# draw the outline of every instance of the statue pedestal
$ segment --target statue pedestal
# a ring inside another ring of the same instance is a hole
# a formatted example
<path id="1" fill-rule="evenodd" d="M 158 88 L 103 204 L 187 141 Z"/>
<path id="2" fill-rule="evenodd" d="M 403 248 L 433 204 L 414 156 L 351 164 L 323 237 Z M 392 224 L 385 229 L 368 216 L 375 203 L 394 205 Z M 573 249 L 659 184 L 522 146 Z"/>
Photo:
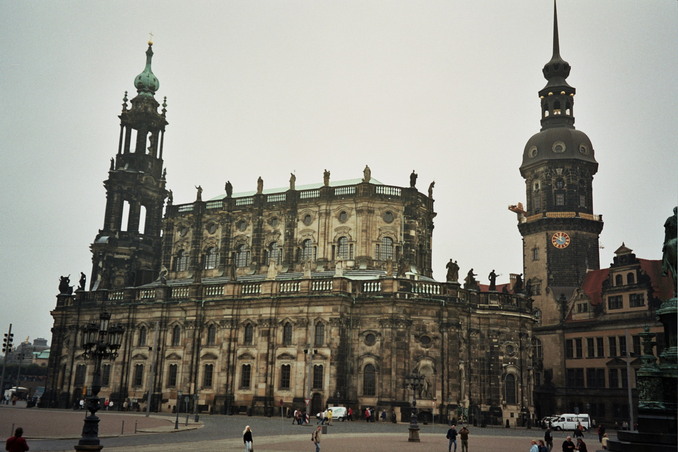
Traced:
<path id="1" fill-rule="evenodd" d="M 418 425 L 416 425 L 410 424 L 409 429 L 409 433 L 408 442 L 420 442 L 419 433 L 419 429 Z"/>

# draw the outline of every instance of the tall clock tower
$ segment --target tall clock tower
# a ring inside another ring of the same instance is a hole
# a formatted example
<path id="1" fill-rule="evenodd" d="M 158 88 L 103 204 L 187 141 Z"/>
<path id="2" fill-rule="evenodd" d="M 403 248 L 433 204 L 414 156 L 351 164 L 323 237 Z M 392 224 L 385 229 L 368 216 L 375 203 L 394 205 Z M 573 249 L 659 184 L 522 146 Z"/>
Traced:
<path id="1" fill-rule="evenodd" d="M 566 309 L 565 302 L 581 284 L 587 271 L 599 268 L 599 235 L 603 227 L 602 217 L 593 213 L 593 178 L 599 168 L 589 136 L 574 127 L 574 98 L 576 90 L 566 82 L 571 66 L 560 57 L 557 12 L 554 6 L 553 54 L 542 70 L 547 84 L 539 93 L 541 108 L 541 130 L 530 138 L 525 146 L 520 171 L 526 183 L 526 207 L 519 217 L 519 230 L 523 238 L 524 276 L 525 283 L 541 313 L 541 326 L 556 325 L 562 321 Z"/>

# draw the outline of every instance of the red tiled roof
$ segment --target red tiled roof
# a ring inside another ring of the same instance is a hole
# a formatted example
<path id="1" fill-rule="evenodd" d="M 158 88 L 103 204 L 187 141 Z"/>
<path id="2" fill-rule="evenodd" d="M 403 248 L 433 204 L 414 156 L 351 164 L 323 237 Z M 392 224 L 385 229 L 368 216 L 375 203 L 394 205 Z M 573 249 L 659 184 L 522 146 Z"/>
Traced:
<path id="1" fill-rule="evenodd" d="M 667 300 L 674 296 L 674 291 L 673 284 L 670 277 L 662 275 L 662 262 L 659 260 L 638 259 L 642 270 L 650 277 L 653 291 L 653 296 L 663 301 Z"/>
<path id="2" fill-rule="evenodd" d="M 602 303 L 602 288 L 603 282 L 609 277 L 609 268 L 604 269 L 590 271 L 586 274 L 582 285 L 582 289 L 589 299 L 591 305 L 598 305 Z"/>

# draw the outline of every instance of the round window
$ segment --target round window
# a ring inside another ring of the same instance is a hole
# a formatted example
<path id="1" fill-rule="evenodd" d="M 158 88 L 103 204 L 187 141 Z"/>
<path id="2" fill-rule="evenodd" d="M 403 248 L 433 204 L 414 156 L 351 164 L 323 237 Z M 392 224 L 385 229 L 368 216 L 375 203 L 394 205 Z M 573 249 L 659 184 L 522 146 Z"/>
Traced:
<path id="1" fill-rule="evenodd" d="M 420 337 L 420 344 L 421 342 L 422 346 L 427 347 L 431 345 L 432 341 L 431 337 L 426 335 Z"/>
<path id="2" fill-rule="evenodd" d="M 239 220 L 236 224 L 236 228 L 237 226 L 238 230 L 243 231 L 247 229 L 247 222 L 244 220 Z"/>
<path id="3" fill-rule="evenodd" d="M 303 223 L 307 226 L 308 226 L 313 222 L 313 218 L 310 214 L 306 214 L 303 218 Z"/>
<path id="4" fill-rule="evenodd" d="M 341 213 L 340 211 L 339 218 L 338 216 L 339 221 L 343 223 L 347 221 L 348 217 L 348 215 L 346 211 L 342 211 Z"/>
<path id="5" fill-rule="evenodd" d="M 587 146 L 583 144 L 582 143 L 579 147 L 579 152 L 583 155 L 587 155 L 589 151 Z"/>
<path id="6" fill-rule="evenodd" d="M 532 146 L 528 151 L 528 153 L 529 157 L 533 158 L 537 156 L 538 154 L 538 149 L 536 146 Z"/>
<path id="7" fill-rule="evenodd" d="M 369 333 L 365 335 L 365 339 L 364 340 L 366 345 L 371 346 L 375 344 L 376 342 L 376 337 L 373 333 Z"/>
<path id="8" fill-rule="evenodd" d="M 386 211 L 383 215 L 383 220 L 387 223 L 391 223 L 394 221 L 395 217 L 392 211 Z"/>
<path id="9" fill-rule="evenodd" d="M 506 354 L 510 356 L 516 355 L 515 354 L 515 346 L 510 344 L 506 346 Z"/>
<path id="10" fill-rule="evenodd" d="M 561 153 L 565 152 L 566 148 L 566 147 L 565 143 L 561 141 L 556 141 L 558 142 L 553 143 L 552 150 L 554 153 Z"/>

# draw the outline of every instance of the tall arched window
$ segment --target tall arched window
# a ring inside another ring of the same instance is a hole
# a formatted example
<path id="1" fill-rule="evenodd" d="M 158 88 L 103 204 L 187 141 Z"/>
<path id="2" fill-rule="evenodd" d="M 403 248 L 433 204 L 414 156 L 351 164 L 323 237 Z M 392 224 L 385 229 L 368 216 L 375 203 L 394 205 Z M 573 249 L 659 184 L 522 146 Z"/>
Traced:
<path id="1" fill-rule="evenodd" d="M 347 237 L 343 236 L 338 239 L 337 244 L 337 248 L 336 258 L 341 259 L 352 259 L 352 248 Z"/>
<path id="2" fill-rule="evenodd" d="M 172 330 L 171 345 L 174 346 L 179 346 L 181 341 L 181 329 L 179 325 L 175 325 Z"/>
<path id="3" fill-rule="evenodd" d="M 248 266 L 250 262 L 250 253 L 248 245 L 244 244 L 240 244 L 236 249 L 236 253 L 235 262 L 236 267 L 240 268 Z"/>
<path id="4" fill-rule="evenodd" d="M 252 345 L 253 341 L 253 335 L 254 337 L 253 330 L 253 326 L 250 322 L 245 326 L 244 333 L 244 344 L 247 345 Z"/>
<path id="5" fill-rule="evenodd" d="M 322 322 L 318 322 L 315 326 L 314 343 L 315 346 L 322 346 L 324 343 L 324 325 Z"/>
<path id="6" fill-rule="evenodd" d="M 216 268 L 218 260 L 218 253 L 216 247 L 210 247 L 205 251 L 204 262 L 204 269 L 208 270 Z"/>
<path id="7" fill-rule="evenodd" d="M 280 265 L 282 258 L 282 251 L 279 246 L 277 242 L 273 242 L 269 244 L 267 251 L 267 264 L 273 264 Z"/>
<path id="8" fill-rule="evenodd" d="M 630 285 L 635 284 L 635 277 L 634 273 L 628 273 L 627 276 L 627 284 Z"/>
<path id="9" fill-rule="evenodd" d="M 392 239 L 388 237 L 383 237 L 380 244 L 379 248 L 378 259 L 381 260 L 394 260 L 394 243 Z"/>
<path id="10" fill-rule="evenodd" d="M 363 396 L 372 396 L 376 395 L 376 371 L 374 365 L 368 364 L 364 367 L 363 378 Z"/>
<path id="11" fill-rule="evenodd" d="M 170 364 L 168 369 L 167 386 L 168 387 L 175 387 L 177 384 L 178 369 L 178 365 L 176 364 Z"/>
<path id="12" fill-rule="evenodd" d="M 283 337 L 282 339 L 283 345 L 288 346 L 292 344 L 292 325 L 290 322 L 286 322 L 283 327 Z"/>
<path id="13" fill-rule="evenodd" d="M 212 364 L 205 364 L 203 370 L 203 387 L 206 388 L 211 388 L 213 383 L 213 375 L 214 365 Z"/>
<path id="14" fill-rule="evenodd" d="M 313 389 L 322 389 L 323 387 L 323 370 L 324 370 L 322 365 L 314 365 L 313 368 L 313 378 L 312 385 Z"/>
<path id="15" fill-rule="evenodd" d="M 207 340 L 206 345 L 210 346 L 214 346 L 216 343 L 216 326 L 214 325 L 209 325 L 207 331 Z"/>
<path id="16" fill-rule="evenodd" d="M 250 388 L 251 382 L 251 365 L 249 364 L 243 364 L 241 368 L 241 388 L 247 389 Z"/>
<path id="17" fill-rule="evenodd" d="M 141 326 L 139 329 L 138 338 L 138 346 L 144 346 L 146 345 L 147 337 L 147 330 L 145 326 Z"/>
<path id="18" fill-rule="evenodd" d="M 188 268 L 188 261 L 189 257 L 185 250 L 182 249 L 177 252 L 177 254 L 175 258 L 175 271 L 179 272 L 180 271 L 186 271 Z"/>
<path id="19" fill-rule="evenodd" d="M 511 404 L 515 405 L 517 397 L 516 396 L 516 382 L 514 374 L 507 374 L 505 378 L 505 400 L 506 404 Z"/>
<path id="20" fill-rule="evenodd" d="M 280 389 L 284 389 L 286 390 L 290 389 L 291 365 L 289 364 L 284 364 L 281 366 L 280 385 Z"/>
<path id="21" fill-rule="evenodd" d="M 623 278 L 621 274 L 617 274 L 615 277 L 615 284 L 616 286 L 620 286 L 623 285 Z"/>
<path id="22" fill-rule="evenodd" d="M 306 239 L 301 243 L 300 260 L 302 262 L 311 261 L 315 260 L 315 248 L 311 239 Z"/>

